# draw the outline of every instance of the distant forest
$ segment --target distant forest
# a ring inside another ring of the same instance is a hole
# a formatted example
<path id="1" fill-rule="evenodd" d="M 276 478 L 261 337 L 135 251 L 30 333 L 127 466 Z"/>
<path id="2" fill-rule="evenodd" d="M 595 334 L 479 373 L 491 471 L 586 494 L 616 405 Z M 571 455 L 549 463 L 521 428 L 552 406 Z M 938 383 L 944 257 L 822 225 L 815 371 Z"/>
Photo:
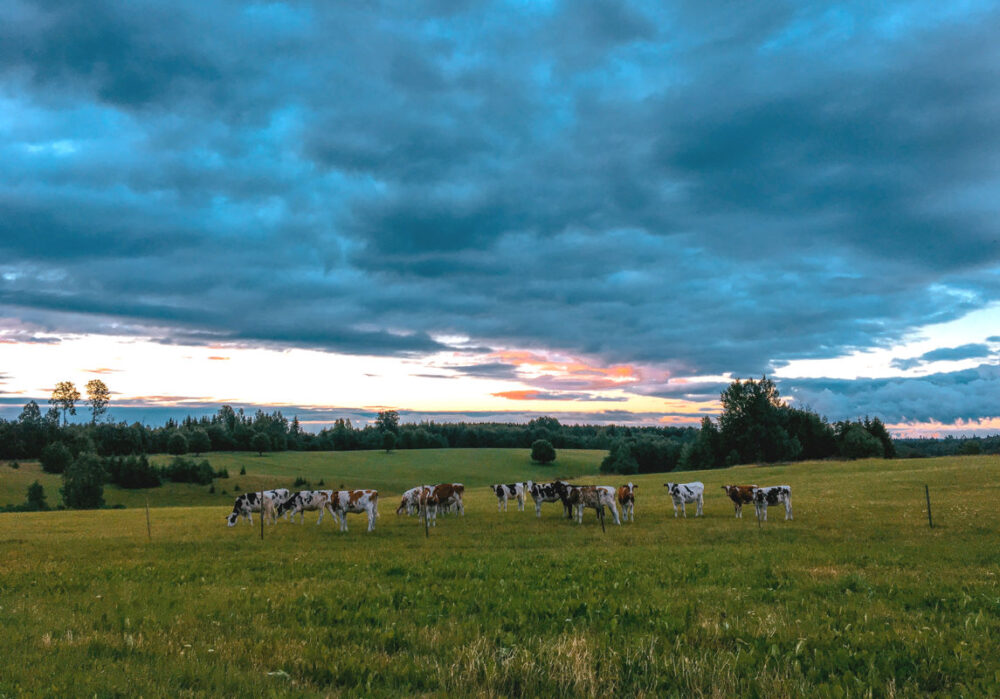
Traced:
<path id="1" fill-rule="evenodd" d="M 36 402 L 29 402 L 15 421 L 0 419 L 0 460 L 39 459 L 47 447 L 60 444 L 75 458 L 88 452 L 104 457 L 161 453 L 198 455 L 214 451 L 324 451 L 444 448 L 528 448 L 541 439 L 557 449 L 596 449 L 609 451 L 601 470 L 623 474 L 716 468 L 745 463 L 762 463 L 839 458 L 907 458 L 1000 452 L 1000 436 L 958 439 L 892 439 L 878 417 L 830 423 L 812 411 L 791 407 L 781 399 L 774 383 L 766 378 L 733 381 L 721 396 L 723 410 L 717 421 L 705 416 L 700 427 L 647 427 L 604 425 L 563 425 L 554 417 L 539 417 L 525 424 L 503 423 L 401 423 L 397 411 L 380 411 L 375 423 L 359 429 L 343 418 L 316 434 L 303 431 L 296 416 L 289 420 L 280 411 L 247 413 L 224 404 L 215 415 L 169 422 L 159 427 L 102 420 L 108 402 L 99 400 L 90 424 L 66 424 L 66 411 L 75 414 L 75 405 L 65 399 L 72 384 L 60 384 L 63 393 L 53 396 L 52 408 L 43 414 Z"/>

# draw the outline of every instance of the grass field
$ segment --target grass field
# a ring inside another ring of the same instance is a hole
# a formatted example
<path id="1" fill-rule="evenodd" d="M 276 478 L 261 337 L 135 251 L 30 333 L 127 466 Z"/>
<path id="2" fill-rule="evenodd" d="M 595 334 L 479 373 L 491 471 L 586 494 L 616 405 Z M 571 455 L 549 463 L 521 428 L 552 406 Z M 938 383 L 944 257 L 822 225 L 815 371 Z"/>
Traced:
<path id="1" fill-rule="evenodd" d="M 447 481 L 461 482 L 472 488 L 504 480 L 551 479 L 554 475 L 569 478 L 596 472 L 606 452 L 590 450 L 559 450 L 557 465 L 541 466 L 531 463 L 529 450 L 481 449 L 448 449 L 438 450 L 326 452 L 287 452 L 259 455 L 247 452 L 203 454 L 215 470 L 227 469 L 230 478 L 215 480 L 215 493 L 210 495 L 208 486 L 169 483 L 160 488 L 137 491 L 130 491 L 110 486 L 105 488 L 104 495 L 107 506 L 143 507 L 147 498 L 151 507 L 165 506 L 232 505 L 234 493 L 278 487 L 291 488 L 296 478 L 301 477 L 315 485 L 322 480 L 325 488 L 371 488 L 398 494 L 414 485 Z M 51 506 L 58 505 L 61 476 L 43 473 L 35 462 L 25 462 L 16 470 L 0 466 L 0 504 L 15 504 L 25 501 L 27 487 L 37 479 L 43 486 Z M 150 458 L 156 465 L 166 465 L 172 457 L 158 454 Z M 241 468 L 246 468 L 246 476 L 239 475 Z"/>
<path id="2" fill-rule="evenodd" d="M 144 509 L 0 515 L 0 696 L 409 695 L 852 696 L 997 695 L 1000 690 L 1000 462 L 997 457 L 813 463 L 681 474 L 706 483 L 705 518 L 675 521 L 659 475 L 638 477 L 636 522 L 602 531 L 591 512 L 582 526 L 562 519 L 557 505 L 544 505 L 541 521 L 531 511 L 500 513 L 484 483 L 538 475 L 522 452 L 398 452 L 376 464 L 376 454 L 316 454 L 247 459 L 247 477 L 226 462 L 233 480 L 251 486 L 270 469 L 282 479 L 323 477 L 329 487 L 372 485 L 383 490 L 382 515 L 373 534 L 355 516 L 346 535 L 329 523 L 268 527 L 262 542 L 257 527 L 223 525 L 229 503 L 193 488 L 190 506 L 163 507 L 152 511 L 152 541 L 147 541 Z M 403 486 L 435 480 L 462 480 L 468 487 L 466 518 L 446 517 L 427 539 L 417 520 L 392 514 Z M 736 521 L 718 485 L 747 482 L 792 485 L 796 520 L 785 523 L 780 507 L 760 529 L 751 511 Z M 575 465 L 560 462 L 542 473 L 592 472 L 601 454 L 581 453 Z M 1 503 L 11 478 L 34 480 L 33 465 L 16 471 L 0 466 Z M 187 494 L 174 486 L 150 497 L 151 503 L 182 505 Z M 930 484 L 936 528 L 927 528 L 923 484 Z M 584 481 L 618 483 L 624 479 L 587 475 Z"/>

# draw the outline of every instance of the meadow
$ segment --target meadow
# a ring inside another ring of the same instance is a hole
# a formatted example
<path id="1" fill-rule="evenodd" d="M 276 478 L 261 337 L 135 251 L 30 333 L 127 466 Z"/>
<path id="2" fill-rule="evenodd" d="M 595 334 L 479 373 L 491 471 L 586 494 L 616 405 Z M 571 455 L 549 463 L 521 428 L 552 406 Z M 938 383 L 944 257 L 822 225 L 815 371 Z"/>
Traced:
<path id="1" fill-rule="evenodd" d="M 985 696 L 1000 693 L 1000 463 L 996 455 L 918 460 L 804 463 L 673 474 L 669 478 L 706 484 L 705 518 L 674 519 L 661 474 L 631 478 L 638 485 L 635 522 L 602 530 L 591 512 L 581 525 L 562 519 L 559 505 L 547 504 L 539 521 L 532 511 L 499 513 L 487 482 L 572 475 L 577 481 L 617 484 L 626 479 L 595 474 L 602 452 L 561 452 L 554 466 L 532 466 L 522 450 L 440 451 L 208 456 L 214 468 L 228 468 L 227 497 L 203 487 L 172 485 L 149 492 L 153 538 L 147 540 L 144 494 L 106 489 L 106 499 L 127 509 L 0 514 L 0 696 L 398 695 L 575 696 L 614 693 L 636 696 Z M 335 487 L 375 486 L 383 492 L 377 530 L 366 534 L 361 516 L 352 516 L 346 535 L 309 513 L 304 527 L 281 522 L 275 527 L 224 526 L 234 487 L 288 486 L 296 476 Z M 453 479 L 467 484 L 466 517 L 444 517 L 427 537 L 418 519 L 394 515 L 399 493 L 413 484 Z M 792 485 L 795 519 L 786 522 L 779 506 L 760 527 L 750 507 L 738 521 L 719 486 L 732 482 Z M 36 464 L 15 471 L 0 464 L 0 502 L 22 500 L 25 486 L 40 475 Z M 927 527 L 923 484 L 929 484 L 936 528 Z M 41 479 L 53 503 L 58 485 Z"/>

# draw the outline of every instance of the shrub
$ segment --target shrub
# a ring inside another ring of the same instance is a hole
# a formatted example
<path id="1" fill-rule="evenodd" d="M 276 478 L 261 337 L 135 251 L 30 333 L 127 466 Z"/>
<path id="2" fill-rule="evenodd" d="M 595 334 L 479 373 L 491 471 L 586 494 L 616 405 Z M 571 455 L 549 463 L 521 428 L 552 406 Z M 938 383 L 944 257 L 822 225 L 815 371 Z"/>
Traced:
<path id="1" fill-rule="evenodd" d="M 531 446 L 531 457 L 532 461 L 542 464 L 550 463 L 556 459 L 556 452 L 551 443 L 545 440 L 540 439 L 533 442 Z"/>
<path id="2" fill-rule="evenodd" d="M 42 451 L 40 457 L 40 463 L 43 470 L 48 473 L 58 474 L 63 473 L 73 460 L 72 454 L 68 447 L 61 442 L 53 442 L 45 447 Z"/>
<path id="3" fill-rule="evenodd" d="M 193 483 L 201 485 L 207 485 L 212 483 L 214 473 L 208 461 L 206 460 L 197 461 L 176 455 L 169 465 L 160 470 L 163 477 L 173 482 Z"/>
<path id="4" fill-rule="evenodd" d="M 246 475 L 246 470 L 245 466 L 241 466 L 241 468 L 239 474 L 240 475 Z"/>
<path id="5" fill-rule="evenodd" d="M 215 471 L 214 476 L 215 478 L 219 478 L 228 479 L 229 477 L 228 471 L 226 468 L 222 468 Z"/>
<path id="6" fill-rule="evenodd" d="M 158 469 L 150 464 L 146 455 L 132 456 L 109 458 L 105 460 L 105 468 L 108 474 L 109 481 L 120 487 L 128 489 L 137 489 L 158 487 L 163 483 Z"/>
<path id="7" fill-rule="evenodd" d="M 106 473 L 99 457 L 91 453 L 83 453 L 63 472 L 63 486 L 61 491 L 64 502 L 68 507 L 78 509 L 95 509 L 104 506 L 103 493 L 103 485 L 106 479 Z"/>
<path id="8" fill-rule="evenodd" d="M 20 467 L 19 463 L 16 461 L 13 461 L 9 462 L 10 469 L 11 468 L 15 470 L 19 469 Z"/>
<path id="9" fill-rule="evenodd" d="M 296 478 L 293 484 L 293 487 L 308 487 L 311 483 L 300 476 Z"/>

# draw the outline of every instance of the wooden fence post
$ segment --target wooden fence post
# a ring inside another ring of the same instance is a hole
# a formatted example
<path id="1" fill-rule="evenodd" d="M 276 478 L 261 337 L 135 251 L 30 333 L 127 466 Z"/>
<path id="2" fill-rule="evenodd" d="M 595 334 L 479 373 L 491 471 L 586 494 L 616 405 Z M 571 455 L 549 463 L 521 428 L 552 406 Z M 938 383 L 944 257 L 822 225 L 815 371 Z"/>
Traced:
<path id="1" fill-rule="evenodd" d="M 928 520 L 930 528 L 933 528 L 933 524 L 931 510 L 931 504 L 929 494 L 929 487 L 925 483 L 925 493 L 927 506 L 927 510 Z"/>
<path id="2" fill-rule="evenodd" d="M 149 541 L 151 541 L 151 531 L 150 514 L 148 500 L 147 496 L 145 504 L 146 515 L 147 529 L 147 536 Z"/>

